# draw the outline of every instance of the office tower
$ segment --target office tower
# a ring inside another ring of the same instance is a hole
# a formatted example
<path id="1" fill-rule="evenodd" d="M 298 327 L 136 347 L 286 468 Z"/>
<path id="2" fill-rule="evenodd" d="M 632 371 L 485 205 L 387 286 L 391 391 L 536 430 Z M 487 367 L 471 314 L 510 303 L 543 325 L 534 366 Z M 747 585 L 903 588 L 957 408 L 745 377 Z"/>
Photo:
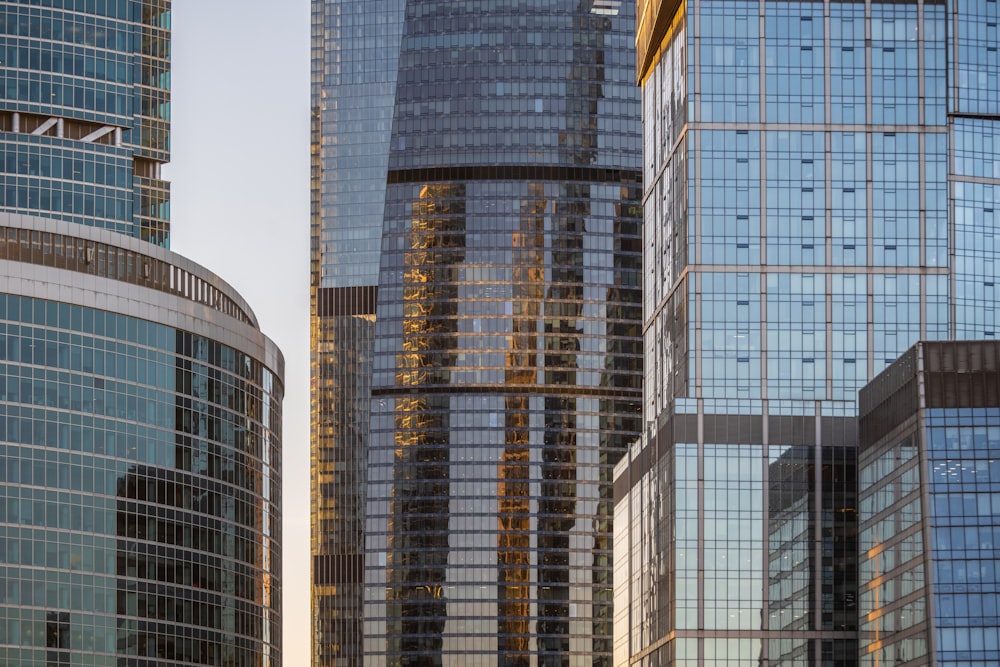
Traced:
<path id="1" fill-rule="evenodd" d="M 403 7 L 402 0 L 371 3 L 312 0 L 311 97 L 311 417 L 311 662 L 314 667 L 340 667 L 361 665 L 364 632 L 363 597 L 365 499 L 372 368 L 382 222 Z"/>
<path id="2" fill-rule="evenodd" d="M 56 0 L 42 8 L 28 2 L 3 2 L 0 6 L 0 32 L 3 36 L 3 101 L 0 128 L 4 161 L 0 193 L 0 210 L 30 214 L 108 229 L 166 247 L 169 243 L 169 184 L 160 177 L 160 166 L 169 160 L 169 96 L 170 0 L 105 0 L 96 11 L 91 3 Z"/>
<path id="3" fill-rule="evenodd" d="M 717 664 L 724 660 L 775 665 L 856 663 L 856 391 L 918 339 L 989 338 L 996 336 L 996 237 L 998 90 L 996 2 L 848 2 L 806 3 L 699 0 L 686 3 L 649 1 L 638 9 L 637 61 L 644 108 L 644 437 L 616 474 L 616 527 L 631 529 L 615 541 L 633 559 L 616 558 L 616 664 Z"/>
<path id="4" fill-rule="evenodd" d="M 313 661 L 319 665 L 414 665 L 609 665 L 611 649 L 611 470 L 639 426 L 641 368 L 640 319 L 639 109 L 632 51 L 634 6 L 617 0 L 364 2 L 313 2 L 313 609 Z"/>
<path id="5" fill-rule="evenodd" d="M 860 655 L 862 665 L 910 664 L 935 665 L 990 664 L 1000 660 L 1000 616 L 994 556 L 1000 527 L 1000 508 L 996 505 L 994 491 L 1000 478 L 1000 344 L 996 341 L 919 342 L 863 389 L 860 395 L 859 431 Z"/>
<path id="6" fill-rule="evenodd" d="M 169 251 L 168 189 L 158 170 L 168 158 L 170 2 L 109 1 L 0 2 L 0 75 L 5 96 L 0 101 L 0 451 L 0 664 L 24 666 L 280 665 L 281 416 L 283 361 L 279 349 L 261 333 L 249 305 L 217 275 Z"/>

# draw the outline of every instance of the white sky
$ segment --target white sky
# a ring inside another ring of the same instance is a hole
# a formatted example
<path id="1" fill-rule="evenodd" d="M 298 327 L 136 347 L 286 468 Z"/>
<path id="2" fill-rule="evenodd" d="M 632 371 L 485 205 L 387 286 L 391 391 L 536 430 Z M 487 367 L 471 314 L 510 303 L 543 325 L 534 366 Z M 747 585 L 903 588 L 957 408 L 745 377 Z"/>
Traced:
<path id="1" fill-rule="evenodd" d="M 171 249 L 205 266 L 235 287 L 249 303 L 265 332 L 283 351 L 286 362 L 284 414 L 283 608 L 284 639 L 283 664 L 287 667 L 309 666 L 309 353 L 308 293 L 309 275 L 309 0 L 172 0 L 172 161 L 164 173 L 172 183 Z"/>

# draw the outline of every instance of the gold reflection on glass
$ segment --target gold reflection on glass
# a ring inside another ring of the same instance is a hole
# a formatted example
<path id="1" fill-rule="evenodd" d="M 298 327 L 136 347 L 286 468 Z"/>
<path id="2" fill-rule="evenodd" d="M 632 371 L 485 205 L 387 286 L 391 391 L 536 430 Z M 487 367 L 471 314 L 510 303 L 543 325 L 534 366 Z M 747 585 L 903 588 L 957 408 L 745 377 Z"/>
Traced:
<path id="1" fill-rule="evenodd" d="M 637 0 L 636 53 L 636 68 L 639 80 L 643 81 L 656 65 L 663 45 L 670 37 L 677 17 L 682 16 L 686 13 L 683 0 Z"/>
<path id="2" fill-rule="evenodd" d="M 398 398 L 396 403 L 394 485 L 390 512 L 389 551 L 392 557 L 387 570 L 388 632 L 391 649 L 409 655 L 441 652 L 447 604 L 442 592 L 448 562 L 450 409 L 450 396 L 422 393 Z M 409 249 L 404 253 L 402 342 L 395 381 L 404 388 L 448 384 L 458 341 L 457 313 L 459 266 L 464 259 L 465 233 L 465 187 L 461 184 L 425 185 L 413 205 Z"/>
<path id="3" fill-rule="evenodd" d="M 544 400 L 544 425 L 538 517 L 538 644 L 541 651 L 567 654 L 570 649 L 570 600 L 574 600 L 570 556 L 570 534 L 576 521 L 578 490 L 577 482 L 579 415 L 576 395 L 547 394 Z M 549 237 L 550 277 L 545 294 L 542 317 L 545 335 L 542 356 L 544 369 L 543 382 L 546 387 L 573 387 L 578 385 L 579 358 L 583 336 L 582 306 L 584 299 L 584 234 L 586 221 L 590 213 L 590 184 L 563 184 L 549 224 L 553 232 Z"/>
<path id="4" fill-rule="evenodd" d="M 358 563 L 363 541 L 364 519 L 364 470 L 367 463 L 371 356 L 374 338 L 374 317 L 366 314 L 323 316 L 314 313 L 312 327 L 311 471 L 312 475 L 311 510 L 311 551 L 313 558 L 312 618 L 314 635 L 324 639 L 313 642 L 313 664 L 319 667 L 357 659 L 361 649 L 362 624 L 360 618 L 363 599 Z"/>
<path id="5" fill-rule="evenodd" d="M 530 600 L 530 497 L 529 480 L 530 408 L 528 395 L 511 393 L 506 396 L 505 446 L 499 471 L 498 491 L 499 629 L 502 644 L 500 648 L 506 652 L 508 665 L 528 665 Z M 510 348 L 506 355 L 505 382 L 507 386 L 535 384 L 537 376 L 537 321 L 544 296 L 544 216 L 547 205 L 542 184 L 529 184 L 529 198 L 523 200 L 519 230 L 512 235 L 513 258 L 512 293 L 514 304 Z"/>
<path id="6" fill-rule="evenodd" d="M 312 641 L 311 660 L 313 667 L 360 664 L 364 637 L 362 564 L 368 443 L 369 439 L 372 358 L 375 330 L 374 287 L 324 287 L 324 244 L 322 240 L 329 211 L 322 205 L 329 186 L 324 177 L 322 122 L 326 109 L 315 97 L 311 118 L 311 188 L 312 202 L 310 228 L 312 244 L 310 263 L 311 283 L 310 402 L 311 438 L 311 605 Z"/>

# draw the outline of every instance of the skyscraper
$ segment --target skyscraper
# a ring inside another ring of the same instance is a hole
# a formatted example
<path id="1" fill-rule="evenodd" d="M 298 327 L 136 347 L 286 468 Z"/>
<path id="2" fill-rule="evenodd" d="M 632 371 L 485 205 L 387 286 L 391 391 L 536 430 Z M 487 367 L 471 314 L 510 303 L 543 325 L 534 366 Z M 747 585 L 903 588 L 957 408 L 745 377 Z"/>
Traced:
<path id="1" fill-rule="evenodd" d="M 993 504 L 1000 467 L 1000 342 L 996 341 L 919 342 L 860 392 L 859 438 L 860 632 L 860 664 L 988 664 L 1000 661 L 1000 610 L 994 557 L 1000 525 L 1000 507 Z"/>
<path id="2" fill-rule="evenodd" d="M 648 0 L 639 9 L 637 55 L 644 110 L 644 294 L 645 330 L 644 437 L 616 473 L 616 545 L 633 559 L 616 558 L 616 664 L 820 664 L 845 665 L 857 662 L 856 469 L 856 391 L 917 339 L 996 337 L 996 205 L 1000 173 L 994 149 L 1000 109 L 995 2 L 804 2 L 699 0 L 687 3 Z"/>
<path id="3" fill-rule="evenodd" d="M 99 11 L 69 0 L 48 3 L 44 9 L 27 2 L 3 2 L 0 29 L 5 38 L 3 46 L 3 112 L 0 116 L 4 158 L 0 210 L 21 212 L 112 230 L 166 247 L 169 243 L 169 184 L 160 178 L 160 166 L 169 160 L 170 0 L 106 0 Z"/>
<path id="4" fill-rule="evenodd" d="M 281 665 L 280 545 L 282 355 L 261 332 L 249 305 L 217 275 L 169 251 L 169 190 L 158 170 L 169 157 L 170 1 L 105 0 L 97 2 L 0 2 L 0 146 L 0 664 L 24 666 Z"/>
<path id="5" fill-rule="evenodd" d="M 633 5 L 615 0 L 485 2 L 315 1 L 313 15 L 313 636 L 314 665 L 401 665 L 609 665 L 611 650 L 611 470 L 639 427 L 641 364 L 640 327 L 640 179 L 639 110 L 632 51 Z"/>

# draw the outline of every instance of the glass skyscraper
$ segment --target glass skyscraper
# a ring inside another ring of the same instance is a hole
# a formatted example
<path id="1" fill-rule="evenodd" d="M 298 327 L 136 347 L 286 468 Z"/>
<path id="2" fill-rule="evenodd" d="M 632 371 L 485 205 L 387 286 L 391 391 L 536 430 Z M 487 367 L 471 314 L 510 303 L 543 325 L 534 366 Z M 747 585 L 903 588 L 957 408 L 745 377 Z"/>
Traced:
<path id="1" fill-rule="evenodd" d="M 484 2 L 313 1 L 312 507 L 313 665 L 387 665 L 611 665 L 611 468 L 639 432 L 641 399 L 641 179 L 639 93 L 634 84 L 633 3 L 608 0 Z"/>
<path id="2" fill-rule="evenodd" d="M 169 251 L 169 195 L 159 167 L 169 159 L 170 1 L 106 0 L 49 0 L 45 2 L 0 2 L 0 371 L 0 664 L 24 667 L 82 666 L 86 667 L 232 665 L 278 667 L 281 663 L 281 420 L 283 361 L 280 351 L 261 331 L 249 305 L 217 275 Z"/>
<path id="3" fill-rule="evenodd" d="M 857 663 L 856 395 L 859 388 L 918 339 L 993 338 L 997 335 L 996 206 L 1000 176 L 994 138 L 1000 129 L 996 2 L 810 2 L 707 0 L 648 0 L 638 3 L 637 58 L 644 117 L 644 436 L 616 472 L 616 664 L 623 665 L 847 665 Z"/>
<path id="4" fill-rule="evenodd" d="M 170 0 L 103 0 L 97 10 L 93 1 L 53 0 L 44 3 L 0 2 L 0 25 L 3 86 L 0 125 L 3 164 L 0 168 L 0 210 L 22 212 L 108 229 L 167 247 L 169 240 L 169 186 L 160 176 L 160 166 L 169 160 Z"/>
<path id="5" fill-rule="evenodd" d="M 993 341 L 920 342 L 865 387 L 860 394 L 859 440 L 860 664 L 865 666 L 911 664 L 951 666 L 996 664 L 1000 659 L 1000 595 L 995 556 L 1000 540 L 1000 504 L 996 502 L 1000 472 L 1000 342 Z"/>

